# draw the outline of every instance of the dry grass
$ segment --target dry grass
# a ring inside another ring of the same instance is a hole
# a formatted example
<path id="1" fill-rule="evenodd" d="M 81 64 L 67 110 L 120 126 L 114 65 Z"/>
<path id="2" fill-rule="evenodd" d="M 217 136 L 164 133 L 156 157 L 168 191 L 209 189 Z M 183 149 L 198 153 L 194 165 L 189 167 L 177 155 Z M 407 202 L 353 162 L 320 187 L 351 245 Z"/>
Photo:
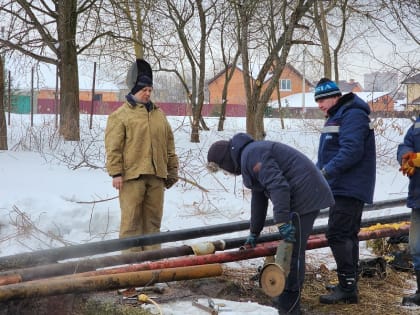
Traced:
<path id="1" fill-rule="evenodd" d="M 417 314 L 420 312 L 419 308 L 413 308 L 401 307 L 401 302 L 402 296 L 412 291 L 410 280 L 413 280 L 413 274 L 402 272 L 397 272 L 387 267 L 387 275 L 383 280 L 378 277 L 364 278 L 360 278 L 358 287 L 360 300 L 359 304 L 345 305 L 346 304 L 336 305 L 324 305 L 319 303 L 319 296 L 328 293 L 325 288 L 325 284 L 337 282 L 335 271 L 330 271 L 325 268 L 317 268 L 319 269 L 307 271 L 306 275 L 305 284 L 302 294 L 302 305 L 306 310 L 305 314 L 338 314 L 342 315 L 351 314 L 367 315 L 402 314 Z"/>
<path id="2" fill-rule="evenodd" d="M 324 285 L 331 283 L 336 283 L 336 272 L 329 270 L 323 265 L 315 268 L 307 265 L 307 269 L 304 288 L 303 288 L 301 301 L 303 311 L 305 315 L 351 315 L 355 314 L 362 315 L 383 315 L 387 314 L 400 315 L 409 315 L 420 314 L 420 307 L 401 307 L 401 300 L 403 295 L 410 294 L 414 291 L 413 286 L 415 282 L 414 275 L 406 272 L 399 272 L 387 267 L 387 275 L 383 280 L 378 277 L 362 277 L 359 281 L 359 294 L 360 300 L 359 304 L 354 304 L 324 305 L 319 303 L 319 296 L 328 293 Z M 256 273 L 256 268 L 225 268 L 223 278 L 228 279 L 236 284 L 240 287 L 242 292 L 252 292 L 253 296 L 248 298 L 259 303 L 272 306 L 271 299 L 264 295 L 261 290 L 256 295 L 256 287 L 259 283 L 251 279 Z"/>

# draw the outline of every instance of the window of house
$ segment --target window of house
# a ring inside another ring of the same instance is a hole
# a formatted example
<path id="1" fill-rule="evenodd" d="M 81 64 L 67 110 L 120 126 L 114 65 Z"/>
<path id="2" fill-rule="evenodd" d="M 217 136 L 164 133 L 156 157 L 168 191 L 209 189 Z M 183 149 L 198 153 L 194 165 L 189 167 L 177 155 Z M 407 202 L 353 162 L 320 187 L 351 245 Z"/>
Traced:
<path id="1" fill-rule="evenodd" d="M 291 80 L 289 79 L 281 79 L 280 82 L 280 90 L 285 90 L 290 91 L 291 89 Z"/>

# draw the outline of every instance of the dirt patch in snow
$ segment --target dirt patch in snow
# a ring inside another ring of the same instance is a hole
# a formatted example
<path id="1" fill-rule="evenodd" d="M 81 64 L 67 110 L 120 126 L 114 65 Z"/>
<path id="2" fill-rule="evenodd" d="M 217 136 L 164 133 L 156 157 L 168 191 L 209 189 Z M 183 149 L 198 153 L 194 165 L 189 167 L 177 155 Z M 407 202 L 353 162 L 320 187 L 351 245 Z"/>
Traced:
<path id="1" fill-rule="evenodd" d="M 318 315 L 345 314 L 372 315 L 394 314 L 411 315 L 420 314 L 420 307 L 400 307 L 402 295 L 414 292 L 414 275 L 408 272 L 400 272 L 387 268 L 385 277 L 381 278 L 376 275 L 360 278 L 359 285 L 360 303 L 356 305 L 323 305 L 318 302 L 319 295 L 328 293 L 324 288 L 326 283 L 333 283 L 336 279 L 335 273 L 322 266 L 315 269 L 308 268 L 301 300 L 303 314 Z M 33 299 L 18 300 L 0 304 L 0 315 L 34 315 L 48 315 L 53 314 L 68 315 L 113 314 L 113 315 L 148 314 L 141 308 L 141 303 L 133 299 L 123 299 L 123 297 L 137 292 L 131 287 L 132 293 L 128 292 L 121 294 L 117 291 L 101 292 L 86 294 L 71 294 Z M 159 304 L 163 304 L 183 300 L 192 300 L 202 298 L 213 298 L 244 302 L 256 302 L 263 305 L 273 306 L 272 299 L 266 295 L 259 287 L 256 277 L 256 268 L 225 269 L 224 276 L 214 278 L 173 282 L 165 284 L 163 293 L 154 292 L 146 293 Z"/>

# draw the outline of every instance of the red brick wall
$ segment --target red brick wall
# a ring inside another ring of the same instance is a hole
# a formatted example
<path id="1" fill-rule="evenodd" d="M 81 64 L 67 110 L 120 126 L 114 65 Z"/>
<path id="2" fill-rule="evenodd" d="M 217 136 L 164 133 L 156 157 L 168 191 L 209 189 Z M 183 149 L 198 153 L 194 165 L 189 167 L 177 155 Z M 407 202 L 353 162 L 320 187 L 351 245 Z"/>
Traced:
<path id="1" fill-rule="evenodd" d="M 191 115 L 191 109 L 184 103 L 156 103 L 168 116 L 182 116 Z M 111 113 L 124 103 L 122 102 L 104 102 L 94 101 L 93 114 L 106 115 Z M 37 113 L 42 114 L 55 114 L 55 101 L 52 99 L 38 99 L 38 104 Z M 246 117 L 246 106 L 242 104 L 227 104 L 226 115 L 228 117 Z M 202 116 L 217 116 L 220 111 L 220 105 L 203 104 Z M 91 101 L 80 101 L 80 113 L 91 113 Z"/>
<path id="2" fill-rule="evenodd" d="M 393 98 L 389 95 L 384 95 L 384 96 L 377 98 L 373 103 L 372 101 L 368 102 L 368 103 L 370 107 L 373 112 L 380 111 L 394 111 L 394 102 Z"/>
<path id="3" fill-rule="evenodd" d="M 236 68 L 233 77 L 229 83 L 227 100 L 228 104 L 246 104 L 246 97 L 243 78 L 242 71 Z M 302 77 L 300 76 L 294 71 L 290 67 L 286 66 L 279 79 L 287 79 L 291 80 L 291 91 L 280 91 L 280 97 L 284 97 L 292 94 L 301 93 L 302 91 Z M 215 79 L 208 85 L 209 95 L 209 102 L 212 104 L 221 104 L 222 91 L 225 80 L 224 73 Z M 278 98 L 277 90 L 274 90 L 270 100 L 277 100 Z M 305 92 L 309 92 L 311 87 L 307 84 L 305 84 Z M 265 82 L 263 86 L 263 91 L 268 86 L 269 82 Z"/>

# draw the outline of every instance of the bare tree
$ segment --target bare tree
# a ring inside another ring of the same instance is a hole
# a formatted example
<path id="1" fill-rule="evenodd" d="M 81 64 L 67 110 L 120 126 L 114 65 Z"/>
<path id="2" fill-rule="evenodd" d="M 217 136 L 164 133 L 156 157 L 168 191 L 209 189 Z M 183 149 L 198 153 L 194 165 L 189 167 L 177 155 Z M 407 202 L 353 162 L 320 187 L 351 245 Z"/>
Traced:
<path id="1" fill-rule="evenodd" d="M 128 45 L 134 49 L 135 58 L 145 58 L 145 52 L 147 44 L 144 32 L 152 28 L 148 25 L 148 17 L 151 11 L 151 5 L 149 1 L 110 0 L 112 10 L 104 9 L 111 17 L 105 22 L 114 29 L 113 38 L 113 47 L 106 53 L 110 53 L 114 55 L 122 55 L 126 52 L 129 56 L 132 52 L 129 48 L 122 51 L 113 49 L 124 45 Z"/>
<path id="2" fill-rule="evenodd" d="M 8 150 L 7 139 L 7 126 L 6 121 L 4 104 L 5 94 L 5 80 L 4 75 L 5 71 L 4 67 L 3 58 L 1 54 L 0 55 L 0 150 Z"/>
<path id="3" fill-rule="evenodd" d="M 206 72 L 206 58 L 207 40 L 217 18 L 217 2 L 213 0 L 189 0 L 181 2 L 171 0 L 167 0 L 156 8 L 157 17 L 155 16 L 160 22 L 161 25 L 165 25 L 165 29 L 160 26 L 159 30 L 160 32 L 159 37 L 166 40 L 166 44 L 163 49 L 157 45 L 152 45 L 157 62 L 158 61 L 160 70 L 175 73 L 182 82 L 192 109 L 192 117 L 191 142 L 199 142 L 199 134 L 200 126 L 204 129 L 208 129 L 202 117 L 201 113 L 204 101 L 204 96 Z M 185 71 L 189 72 L 191 76 L 191 80 L 187 83 L 186 78 Z"/>
<path id="4" fill-rule="evenodd" d="M 395 22 L 395 24 L 391 25 L 387 23 L 381 23 L 382 29 L 386 30 L 387 29 L 393 33 L 395 31 L 394 27 L 403 30 L 412 41 L 420 47 L 420 1 L 404 0 L 381 0 L 380 3 L 379 9 L 383 9 L 380 11 L 387 11 Z"/>
<path id="5" fill-rule="evenodd" d="M 259 1 L 248 1 L 232 1 L 238 12 L 238 26 L 241 30 L 241 35 L 240 46 L 242 57 L 243 75 L 247 101 L 247 116 L 246 120 L 247 132 L 252 135 L 257 139 L 261 139 L 265 136 L 264 127 L 264 113 L 268 102 L 274 90 L 278 88 L 278 81 L 287 61 L 288 56 L 293 44 L 299 44 L 300 40 L 294 40 L 294 31 L 302 26 L 300 22 L 313 4 L 315 0 L 302 0 L 290 2 L 281 2 L 273 0 Z M 259 47 L 257 54 L 265 56 L 255 80 L 252 81 L 250 57 L 253 51 L 253 47 Z M 267 77 L 271 78 L 266 86 L 263 85 Z M 263 53 L 262 48 L 266 49 Z"/>
<path id="6" fill-rule="evenodd" d="M 218 127 L 218 131 L 223 131 L 226 117 L 226 112 L 228 100 L 228 86 L 235 72 L 240 55 L 240 50 L 239 46 L 240 38 L 240 29 L 235 27 L 235 15 L 237 12 L 230 6 L 226 5 L 222 9 L 218 26 L 214 35 L 218 37 L 220 44 L 216 49 L 220 50 L 224 71 L 224 79 L 222 91 Z M 211 45 L 209 45 L 210 49 Z"/>
<path id="7" fill-rule="evenodd" d="M 315 1 L 313 6 L 314 10 L 313 16 L 316 28 L 318 33 L 321 46 L 322 50 L 322 58 L 324 70 L 324 77 L 332 78 L 332 59 L 331 55 L 329 39 L 327 25 L 327 16 L 328 12 L 332 10 L 335 6 L 336 1 L 332 1 L 328 2 L 328 6 L 326 8 L 323 1 Z"/>
<path id="8" fill-rule="evenodd" d="M 392 0 L 388 1 L 381 1 L 373 3 L 369 11 L 363 12 L 367 23 L 373 25 L 376 34 L 389 48 L 389 57 L 387 61 L 377 56 L 377 48 L 367 40 L 364 40 L 364 44 L 368 49 L 369 57 L 374 60 L 379 64 L 382 64 L 383 68 L 390 69 L 399 73 L 401 77 L 405 78 L 413 75 L 419 72 L 420 66 L 420 59 L 418 58 L 420 51 L 420 2 L 409 0 Z"/>
<path id="9" fill-rule="evenodd" d="M 1 45 L 13 53 L 26 56 L 37 61 L 57 66 L 60 82 L 60 133 L 65 140 L 80 140 L 79 121 L 79 98 L 78 65 L 77 56 L 92 45 L 99 38 L 109 33 L 107 32 L 99 33 L 91 27 L 98 24 L 91 22 L 99 20 L 99 9 L 96 5 L 103 1 L 89 0 L 82 1 L 72 0 L 63 1 L 57 0 L 46 1 L 0 0 L 0 14 L 7 23 L 6 37 L 0 40 Z M 78 36 L 88 39 L 85 42 L 76 40 Z M 86 21 L 81 21 L 81 17 L 92 19 L 90 23 Z"/>
<path id="10" fill-rule="evenodd" d="M 369 37 L 368 32 L 369 26 L 364 23 L 365 16 L 371 14 L 371 8 L 370 3 L 363 3 L 353 0 L 336 0 L 332 1 L 314 1 L 312 18 L 317 31 L 322 52 L 322 63 L 324 71 L 323 76 L 329 78 L 334 78 L 335 82 L 339 82 L 340 66 L 339 58 L 343 50 L 350 50 L 350 45 L 355 42 L 357 38 L 362 36 Z M 349 27 L 352 27 L 351 32 L 348 31 Z"/>

